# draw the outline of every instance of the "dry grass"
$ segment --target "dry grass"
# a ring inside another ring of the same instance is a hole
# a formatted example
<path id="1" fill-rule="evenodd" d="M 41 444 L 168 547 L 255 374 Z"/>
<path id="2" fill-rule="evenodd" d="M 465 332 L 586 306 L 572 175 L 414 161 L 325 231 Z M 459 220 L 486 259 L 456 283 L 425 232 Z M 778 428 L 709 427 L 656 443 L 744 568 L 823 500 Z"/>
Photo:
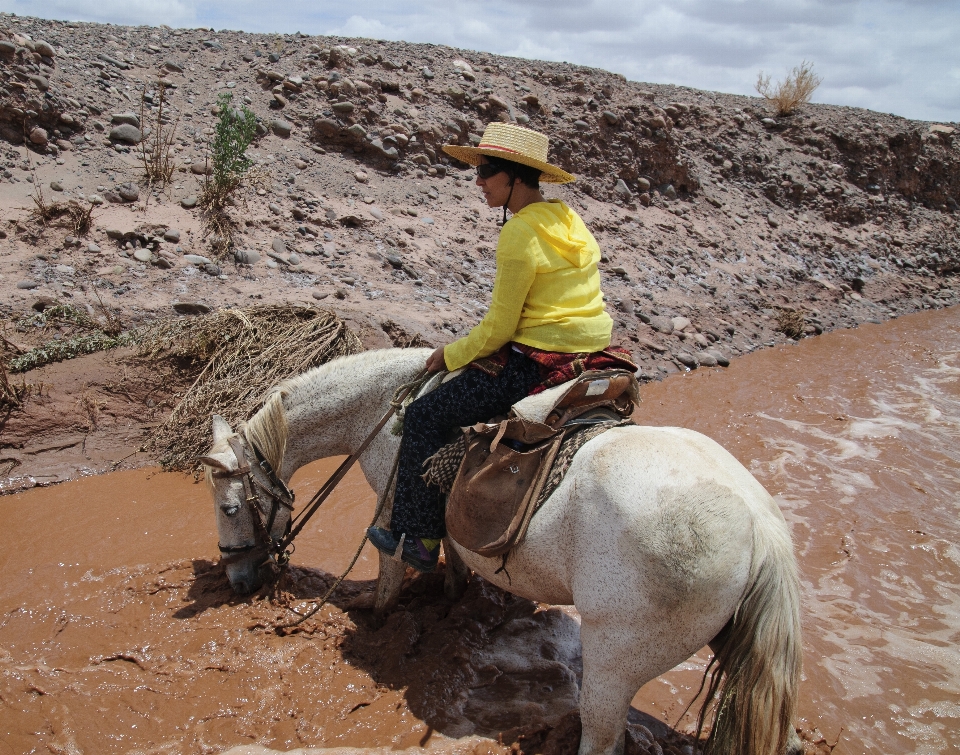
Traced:
<path id="1" fill-rule="evenodd" d="M 360 341 L 334 313 L 307 305 L 263 305 L 248 308 L 223 310 L 203 317 L 170 320 L 151 327 L 140 336 L 140 356 L 149 360 L 169 359 L 178 362 L 194 381 L 168 418 L 145 444 L 145 449 L 155 455 L 163 466 L 170 469 L 191 470 L 197 466 L 196 458 L 210 446 L 210 418 L 213 413 L 219 414 L 236 427 L 260 407 L 265 391 L 282 380 L 338 357 L 362 351 Z"/>
<path id="2" fill-rule="evenodd" d="M 762 71 L 758 74 L 758 78 L 755 86 L 758 93 L 768 101 L 775 109 L 778 116 L 785 116 L 790 115 L 809 102 L 813 93 L 822 82 L 822 78 L 814 73 L 813 65 L 807 61 L 803 61 L 800 66 L 795 67 L 784 80 L 773 85 L 769 76 L 765 76 Z"/>
<path id="3" fill-rule="evenodd" d="M 806 323 L 803 313 L 799 311 L 790 309 L 779 309 L 776 316 L 777 322 L 777 329 L 788 337 L 797 340 L 803 337 Z"/>
<path id="4" fill-rule="evenodd" d="M 7 369 L 8 361 L 11 355 L 19 354 L 21 350 L 0 335 L 0 415 L 7 415 L 14 410 L 22 408 L 24 402 L 33 388 L 22 380 L 20 385 L 10 382 Z"/>
<path id="5" fill-rule="evenodd" d="M 144 173 L 150 188 L 156 186 L 163 188 L 170 181 L 176 166 L 172 151 L 180 116 L 171 125 L 164 122 L 165 96 L 166 86 L 161 83 L 159 87 L 159 102 L 156 114 L 153 118 L 150 141 L 143 144 L 141 155 Z M 140 125 L 146 125 L 146 87 L 141 94 L 140 113 Z"/>
<path id="6" fill-rule="evenodd" d="M 86 236 L 93 224 L 93 213 L 94 205 L 72 199 L 67 202 L 56 202 L 48 203 L 36 175 L 34 175 L 34 191 L 31 198 L 34 204 L 29 213 L 29 218 L 34 222 L 43 227 L 54 221 L 67 228 L 75 235 L 79 237 Z"/>

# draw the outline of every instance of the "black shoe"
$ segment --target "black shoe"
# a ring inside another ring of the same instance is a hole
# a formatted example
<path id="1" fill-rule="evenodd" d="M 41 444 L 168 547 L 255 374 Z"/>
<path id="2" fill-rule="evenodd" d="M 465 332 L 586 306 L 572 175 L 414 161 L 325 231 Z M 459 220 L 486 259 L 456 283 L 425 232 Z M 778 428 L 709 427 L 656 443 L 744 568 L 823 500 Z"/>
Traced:
<path id="1" fill-rule="evenodd" d="M 432 572 L 437 566 L 440 548 L 439 544 L 431 551 L 424 546 L 419 538 L 407 535 L 403 540 L 403 546 L 400 556 L 402 561 L 412 566 L 420 572 Z M 367 531 L 368 540 L 379 550 L 389 556 L 394 556 L 401 542 L 401 538 L 391 531 L 379 527 L 371 526 Z"/>

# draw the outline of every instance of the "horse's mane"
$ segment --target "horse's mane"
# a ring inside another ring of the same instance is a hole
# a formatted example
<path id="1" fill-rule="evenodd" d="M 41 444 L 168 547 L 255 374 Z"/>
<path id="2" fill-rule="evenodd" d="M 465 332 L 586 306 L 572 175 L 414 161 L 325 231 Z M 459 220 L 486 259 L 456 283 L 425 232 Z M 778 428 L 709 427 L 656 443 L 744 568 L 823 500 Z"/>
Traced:
<path id="1" fill-rule="evenodd" d="M 284 381 L 269 390 L 264 405 L 245 424 L 242 431 L 247 441 L 256 447 L 275 471 L 280 472 L 287 443 L 288 428 L 285 409 L 290 405 L 289 398 L 302 391 L 312 389 L 320 379 L 338 381 L 374 364 L 382 364 L 387 355 L 399 357 L 398 349 L 382 349 L 367 351 L 335 359 Z M 409 349 L 402 352 L 404 356 L 427 351 L 427 349 Z"/>

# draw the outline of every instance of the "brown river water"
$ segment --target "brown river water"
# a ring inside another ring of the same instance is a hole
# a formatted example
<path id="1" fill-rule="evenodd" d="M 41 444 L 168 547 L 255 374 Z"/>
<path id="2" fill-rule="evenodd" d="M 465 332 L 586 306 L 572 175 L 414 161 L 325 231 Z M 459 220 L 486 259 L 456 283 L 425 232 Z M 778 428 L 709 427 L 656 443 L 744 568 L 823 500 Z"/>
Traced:
<path id="1" fill-rule="evenodd" d="M 567 716 L 551 734 L 548 726 L 576 706 L 579 654 L 576 612 L 520 601 L 474 579 L 460 602 L 443 598 L 440 574 L 408 579 L 399 610 L 377 627 L 366 610 L 377 566 L 369 546 L 330 606 L 292 635 L 278 636 L 269 627 L 292 616 L 285 608 L 307 606 L 347 564 L 374 508 L 373 494 L 354 470 L 303 535 L 289 570 L 274 590 L 249 599 L 234 598 L 218 565 L 212 505 L 204 486 L 180 475 L 136 469 L 0 498 L 4 535 L 0 559 L 0 753 L 213 753 L 253 743 L 283 751 L 304 747 L 413 748 L 477 755 L 504 753 L 519 734 L 524 752 L 569 752 L 576 735 Z M 646 424 L 687 426 L 715 438 L 741 460 L 776 497 L 792 530 L 803 586 L 804 664 L 799 721 L 809 752 L 860 753 L 946 753 L 960 749 L 960 311 L 957 307 L 835 333 L 738 358 L 728 370 L 701 370 L 644 387 L 639 419 Z M 707 654 L 703 653 L 644 687 L 635 699 L 628 752 L 641 753 L 645 726 L 672 753 L 691 752 L 662 723 L 689 731 L 692 717 L 680 715 L 696 691 Z M 293 482 L 303 499 L 334 468 L 335 460 L 325 460 L 300 471 Z"/>

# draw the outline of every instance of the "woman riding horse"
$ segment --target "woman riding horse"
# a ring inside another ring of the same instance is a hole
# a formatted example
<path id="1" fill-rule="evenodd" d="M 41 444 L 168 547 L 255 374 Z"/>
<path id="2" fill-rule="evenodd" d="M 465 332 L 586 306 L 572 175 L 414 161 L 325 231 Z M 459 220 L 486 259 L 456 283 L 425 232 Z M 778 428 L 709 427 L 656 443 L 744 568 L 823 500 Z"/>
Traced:
<path id="1" fill-rule="evenodd" d="M 625 350 L 609 347 L 613 322 L 605 310 L 598 267 L 600 248 L 578 214 L 558 199 L 545 200 L 539 184 L 573 182 L 576 177 L 547 162 L 548 138 L 543 134 L 511 124 L 490 123 L 477 147 L 445 145 L 444 152 L 477 168 L 477 182 L 489 207 L 504 207 L 503 224 L 496 252 L 496 274 L 490 307 L 484 318 L 464 337 L 434 351 L 425 365 L 430 372 L 468 368 L 430 393 L 414 401 L 405 412 L 390 530 L 373 526 L 367 531 L 371 541 L 381 552 L 396 554 L 420 572 L 431 572 L 437 564 L 440 542 L 445 533 L 443 495 L 422 479 L 424 462 L 443 446 L 451 428 L 470 425 L 507 412 L 512 405 L 529 394 L 576 376 L 581 370 L 620 367 L 636 370 Z M 514 216 L 507 222 L 508 208 Z"/>

